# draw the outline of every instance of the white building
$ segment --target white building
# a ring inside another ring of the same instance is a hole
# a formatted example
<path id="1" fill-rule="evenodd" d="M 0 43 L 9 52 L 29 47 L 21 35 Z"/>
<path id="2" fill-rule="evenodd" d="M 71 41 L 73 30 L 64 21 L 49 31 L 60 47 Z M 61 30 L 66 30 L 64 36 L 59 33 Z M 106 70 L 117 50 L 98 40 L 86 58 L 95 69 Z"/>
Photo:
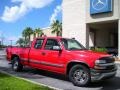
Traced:
<path id="1" fill-rule="evenodd" d="M 55 37 L 57 35 L 53 33 L 51 33 L 52 31 L 50 27 L 46 27 L 48 28 L 42 28 L 44 35 L 48 36 L 49 37 Z M 31 36 L 31 40 L 32 42 L 34 38 L 34 34 L 32 34 Z M 37 35 L 36 34 L 36 36 L 37 36 Z"/>
<path id="2" fill-rule="evenodd" d="M 85 46 L 88 48 L 91 47 L 113 47 L 118 48 L 119 54 L 119 58 L 120 56 L 120 0 L 63 0 L 63 5 L 62 3 L 63 9 L 63 34 L 62 32 L 63 37 L 70 37 L 70 38 L 74 37 L 78 40 Z"/>
<path id="3" fill-rule="evenodd" d="M 49 36 L 54 37 L 57 35 L 53 33 L 51 33 L 52 31 L 53 30 L 49 27 L 45 28 L 42 29 L 44 34 L 49 37 Z"/>

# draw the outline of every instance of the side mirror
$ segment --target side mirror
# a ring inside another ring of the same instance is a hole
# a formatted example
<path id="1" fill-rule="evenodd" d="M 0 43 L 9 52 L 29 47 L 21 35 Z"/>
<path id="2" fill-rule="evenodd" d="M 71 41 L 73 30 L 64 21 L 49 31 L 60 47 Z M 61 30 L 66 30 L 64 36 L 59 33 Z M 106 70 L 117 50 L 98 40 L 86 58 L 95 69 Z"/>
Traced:
<path id="1" fill-rule="evenodd" d="M 53 50 L 60 51 L 62 50 L 60 46 L 53 46 Z"/>

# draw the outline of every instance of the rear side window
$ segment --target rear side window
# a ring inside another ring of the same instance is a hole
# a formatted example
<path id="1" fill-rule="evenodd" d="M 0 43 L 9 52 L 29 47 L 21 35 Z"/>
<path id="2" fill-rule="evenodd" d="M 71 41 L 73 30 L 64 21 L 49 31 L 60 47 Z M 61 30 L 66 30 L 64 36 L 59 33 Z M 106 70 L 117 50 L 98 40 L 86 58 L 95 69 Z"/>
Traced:
<path id="1" fill-rule="evenodd" d="M 39 49 L 41 48 L 43 43 L 43 39 L 38 39 L 35 44 L 34 48 Z"/>

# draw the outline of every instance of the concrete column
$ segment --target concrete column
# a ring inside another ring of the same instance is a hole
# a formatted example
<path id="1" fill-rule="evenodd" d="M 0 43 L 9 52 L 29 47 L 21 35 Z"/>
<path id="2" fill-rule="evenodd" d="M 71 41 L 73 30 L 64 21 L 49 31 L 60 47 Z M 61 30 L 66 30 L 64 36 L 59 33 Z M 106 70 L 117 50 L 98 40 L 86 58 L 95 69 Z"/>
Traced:
<path id="1" fill-rule="evenodd" d="M 120 60 L 120 18 L 118 21 L 118 56 Z"/>
<path id="2" fill-rule="evenodd" d="M 86 25 L 86 48 L 89 49 L 90 43 L 90 38 L 89 40 L 90 33 L 89 32 L 90 30 L 88 29 L 90 29 L 88 25 Z"/>

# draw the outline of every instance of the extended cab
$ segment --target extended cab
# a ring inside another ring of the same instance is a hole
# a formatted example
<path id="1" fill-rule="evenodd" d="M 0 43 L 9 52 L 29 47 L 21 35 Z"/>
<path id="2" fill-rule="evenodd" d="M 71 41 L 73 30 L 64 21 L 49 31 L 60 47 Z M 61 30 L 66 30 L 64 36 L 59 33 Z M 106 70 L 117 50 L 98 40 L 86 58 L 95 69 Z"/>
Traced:
<path id="1" fill-rule="evenodd" d="M 81 45 L 77 40 L 73 39 L 64 38 L 60 37 L 40 37 L 42 38 L 37 38 L 32 42 L 31 47 L 8 47 L 6 50 L 7 55 L 7 59 L 12 63 L 12 69 L 16 71 L 18 71 L 22 70 L 25 65 L 35 68 L 49 71 L 57 73 L 63 74 L 69 77 L 70 81 L 75 85 L 80 86 L 85 86 L 90 83 L 89 82 L 93 81 L 97 81 L 107 79 L 115 76 L 117 68 L 116 69 L 115 61 L 113 57 L 107 54 L 100 53 L 91 51 L 92 50 L 88 50 Z"/>

